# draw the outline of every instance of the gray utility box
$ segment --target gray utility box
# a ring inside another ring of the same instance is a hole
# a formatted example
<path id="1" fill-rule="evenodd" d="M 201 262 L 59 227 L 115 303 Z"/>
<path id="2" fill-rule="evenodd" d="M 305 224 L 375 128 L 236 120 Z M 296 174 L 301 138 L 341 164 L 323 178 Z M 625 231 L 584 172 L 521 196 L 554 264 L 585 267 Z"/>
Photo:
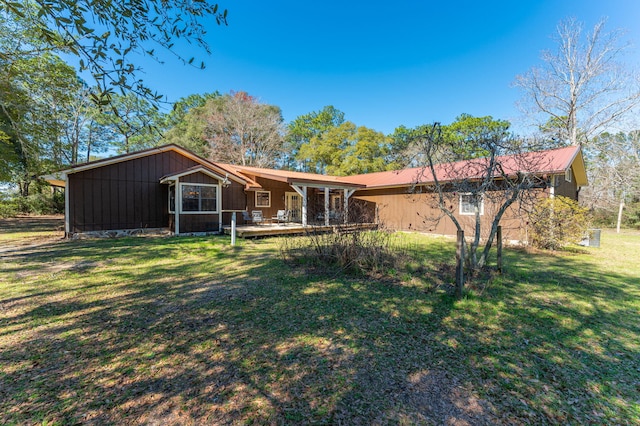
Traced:
<path id="1" fill-rule="evenodd" d="M 582 240 L 580 244 L 584 246 L 595 247 L 600 247 L 601 233 L 601 229 L 589 229 L 583 240 Z"/>

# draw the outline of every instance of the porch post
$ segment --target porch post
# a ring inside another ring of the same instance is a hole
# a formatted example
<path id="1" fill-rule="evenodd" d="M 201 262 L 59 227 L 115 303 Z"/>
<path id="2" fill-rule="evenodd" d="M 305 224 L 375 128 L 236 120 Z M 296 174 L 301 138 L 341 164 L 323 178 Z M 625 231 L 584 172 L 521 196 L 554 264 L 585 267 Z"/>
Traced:
<path id="1" fill-rule="evenodd" d="M 219 213 L 219 233 L 222 234 L 223 228 L 223 215 L 222 208 L 223 204 L 222 195 L 222 186 L 219 181 L 218 185 L 217 190 L 219 194 L 217 202 L 218 204 L 217 209 Z"/>
<path id="2" fill-rule="evenodd" d="M 231 245 L 235 247 L 236 241 L 236 212 L 234 211 L 232 212 L 231 221 Z"/>
<path id="3" fill-rule="evenodd" d="M 70 209 L 69 211 L 70 206 L 69 183 L 69 179 L 68 175 L 64 175 L 65 177 L 65 188 L 64 186 L 65 195 L 64 193 L 65 199 L 65 237 L 69 239 L 70 233 Z"/>
<path id="4" fill-rule="evenodd" d="M 324 210 L 325 222 L 325 226 L 329 226 L 330 222 L 330 218 L 329 215 L 330 211 L 329 198 L 329 188 L 325 186 L 324 191 Z"/>
<path id="5" fill-rule="evenodd" d="M 175 204 L 174 208 L 175 214 L 175 226 L 174 234 L 178 236 L 180 232 L 179 223 L 181 207 L 182 193 L 182 189 L 178 179 L 175 179 Z"/>
<path id="6" fill-rule="evenodd" d="M 344 223 L 347 224 L 348 222 L 349 210 L 348 212 L 349 200 L 350 196 L 356 191 L 352 189 L 346 189 L 345 187 L 344 192 L 344 219 Z"/>
<path id="7" fill-rule="evenodd" d="M 306 227 L 308 222 L 307 219 L 307 215 L 308 211 L 307 206 L 308 205 L 307 200 L 307 186 L 303 186 L 302 189 L 302 223 L 303 227 Z"/>

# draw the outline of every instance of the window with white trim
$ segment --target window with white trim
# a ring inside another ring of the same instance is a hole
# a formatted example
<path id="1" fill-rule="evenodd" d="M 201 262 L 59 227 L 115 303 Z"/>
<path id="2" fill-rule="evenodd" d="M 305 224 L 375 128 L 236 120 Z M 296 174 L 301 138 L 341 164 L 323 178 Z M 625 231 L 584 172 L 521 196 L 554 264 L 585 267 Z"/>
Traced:
<path id="1" fill-rule="evenodd" d="M 573 174 L 572 175 L 572 170 L 573 169 L 569 168 L 565 171 L 565 181 L 568 182 L 572 182 Z"/>
<path id="2" fill-rule="evenodd" d="M 175 184 L 170 184 L 169 187 L 168 191 L 169 195 L 168 200 L 169 205 L 168 206 L 169 213 L 175 213 L 175 198 L 176 194 L 175 189 L 176 188 Z"/>
<path id="3" fill-rule="evenodd" d="M 202 213 L 217 213 L 218 191 L 218 185 L 182 183 L 181 186 L 182 201 L 181 206 L 181 213 L 189 214 Z"/>
<path id="4" fill-rule="evenodd" d="M 271 207 L 271 192 L 269 191 L 256 191 L 255 194 L 255 207 L 260 207 L 267 208 Z"/>
<path id="5" fill-rule="evenodd" d="M 484 214 L 484 198 L 481 194 L 465 193 L 460 195 L 460 206 L 459 213 L 462 215 L 475 215 L 476 211 L 476 206 L 479 210 L 479 214 L 482 215 Z"/>

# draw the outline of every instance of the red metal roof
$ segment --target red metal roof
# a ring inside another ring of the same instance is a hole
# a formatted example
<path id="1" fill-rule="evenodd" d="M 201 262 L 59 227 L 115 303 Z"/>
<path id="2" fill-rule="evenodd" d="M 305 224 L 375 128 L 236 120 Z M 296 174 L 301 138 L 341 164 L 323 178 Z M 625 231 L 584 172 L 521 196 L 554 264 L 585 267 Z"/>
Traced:
<path id="1" fill-rule="evenodd" d="M 580 153 L 580 147 L 572 146 L 545 151 L 533 152 L 516 155 L 497 157 L 497 161 L 501 164 L 504 174 L 511 175 L 521 172 L 536 174 L 553 174 L 562 173 L 569 168 Z M 364 184 L 369 188 L 405 186 L 420 183 L 428 183 L 434 181 L 430 170 L 421 167 L 393 171 L 381 172 L 342 177 L 341 179 L 347 182 Z M 477 179 L 483 177 L 489 160 L 485 158 L 481 158 L 459 162 L 435 165 L 436 176 L 440 182 L 464 179 Z M 586 184 L 586 174 L 584 180 L 582 184 Z M 585 166 L 581 163 L 582 169 Z"/>
<path id="2" fill-rule="evenodd" d="M 221 167 L 234 173 L 238 173 L 246 177 L 255 181 L 254 177 L 261 177 L 273 180 L 290 183 L 306 183 L 319 185 L 336 186 L 363 187 L 365 185 L 346 181 L 344 177 L 335 176 L 293 171 L 271 169 L 247 166 L 243 166 L 220 163 L 214 163 Z"/>

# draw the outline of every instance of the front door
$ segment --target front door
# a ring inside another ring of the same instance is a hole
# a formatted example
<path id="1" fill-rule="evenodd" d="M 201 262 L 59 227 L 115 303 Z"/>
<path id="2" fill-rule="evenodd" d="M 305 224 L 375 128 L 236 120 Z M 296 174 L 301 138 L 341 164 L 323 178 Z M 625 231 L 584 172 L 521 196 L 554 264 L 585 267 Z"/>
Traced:
<path id="1" fill-rule="evenodd" d="M 285 209 L 291 211 L 291 221 L 301 222 L 302 218 L 302 201 L 301 197 L 298 193 L 294 192 L 285 192 Z"/>

